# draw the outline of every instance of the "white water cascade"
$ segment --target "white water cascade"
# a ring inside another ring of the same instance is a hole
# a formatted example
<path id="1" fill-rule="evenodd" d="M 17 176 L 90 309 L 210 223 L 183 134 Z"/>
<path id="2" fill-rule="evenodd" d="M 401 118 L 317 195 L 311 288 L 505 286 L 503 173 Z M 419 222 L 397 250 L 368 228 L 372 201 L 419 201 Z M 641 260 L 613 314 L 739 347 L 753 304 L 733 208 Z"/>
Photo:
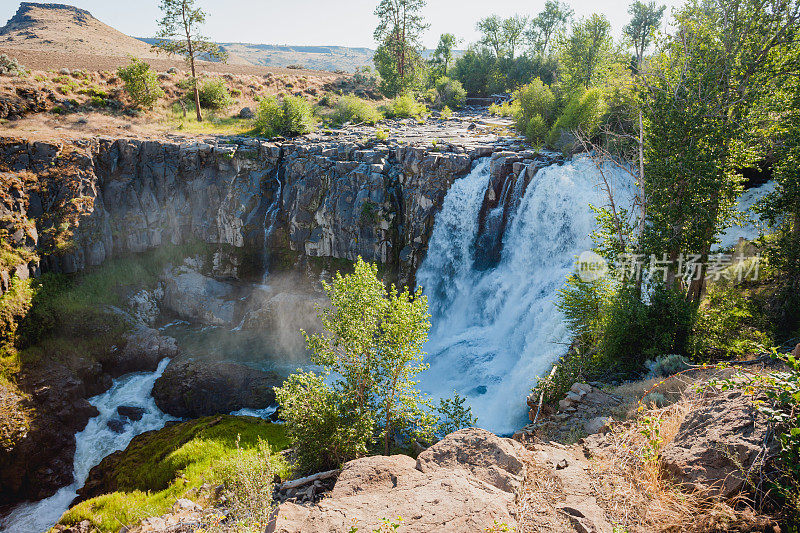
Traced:
<path id="1" fill-rule="evenodd" d="M 50 529 L 67 509 L 88 476 L 90 470 L 105 457 L 115 451 L 124 449 L 136 435 L 163 427 L 166 422 L 175 418 L 165 414 L 157 407 L 151 393 L 155 380 L 161 376 L 169 361 L 164 358 L 155 372 L 128 374 L 116 380 L 108 391 L 90 399 L 90 403 L 97 408 L 100 414 L 90 420 L 84 430 L 76 434 L 76 450 L 74 460 L 74 480 L 72 484 L 62 488 L 51 497 L 35 502 L 18 505 L 0 524 L 0 533 L 40 533 Z M 108 427 L 107 422 L 119 417 L 116 409 L 120 406 L 142 407 L 145 411 L 140 420 L 127 422 L 121 433 L 116 433 Z"/>
<path id="2" fill-rule="evenodd" d="M 601 176 L 589 158 L 575 158 L 572 162 L 541 168 L 527 187 L 518 206 L 507 223 L 498 262 L 487 269 L 477 269 L 476 241 L 479 237 L 479 216 L 489 179 L 488 161 L 480 162 L 467 177 L 457 180 L 448 191 L 441 211 L 437 216 L 427 255 L 417 274 L 417 281 L 429 299 L 433 325 L 426 348 L 429 367 L 420 378 L 423 389 L 435 397 L 450 397 L 454 391 L 467 398 L 480 426 L 502 434 L 510 433 L 524 425 L 526 416 L 525 399 L 533 384 L 566 349 L 569 334 L 555 305 L 557 293 L 574 267 L 576 256 L 592 247 L 591 236 L 596 221 L 588 204 L 605 205 L 603 193 L 597 186 Z M 607 172 L 621 185 L 630 181 L 621 171 L 608 168 Z"/>

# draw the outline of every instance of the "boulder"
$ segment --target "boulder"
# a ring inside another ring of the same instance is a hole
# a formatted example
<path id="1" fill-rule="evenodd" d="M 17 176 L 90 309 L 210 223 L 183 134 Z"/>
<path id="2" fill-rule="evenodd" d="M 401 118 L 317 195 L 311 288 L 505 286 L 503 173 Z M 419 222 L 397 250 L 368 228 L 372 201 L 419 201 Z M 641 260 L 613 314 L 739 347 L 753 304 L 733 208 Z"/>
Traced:
<path id="1" fill-rule="evenodd" d="M 176 341 L 171 337 L 161 335 L 158 330 L 146 327 L 139 327 L 128 336 L 124 347 L 113 352 L 104 366 L 109 374 L 115 377 L 131 372 L 148 371 L 154 371 L 162 359 L 175 357 L 178 352 Z"/>
<path id="2" fill-rule="evenodd" d="M 233 297 L 234 286 L 203 275 L 196 271 L 182 267 L 165 274 L 163 278 L 164 291 L 163 304 L 164 309 L 170 311 L 182 318 L 205 324 L 223 326 L 229 326 L 234 322 L 235 304 Z"/>
<path id="3" fill-rule="evenodd" d="M 137 421 L 141 420 L 146 410 L 142 407 L 130 406 L 119 406 L 117 409 L 117 413 L 122 417 L 133 421 Z"/>
<path id="4" fill-rule="evenodd" d="M 678 483 L 689 488 L 728 498 L 736 495 L 744 488 L 746 473 L 765 465 L 779 452 L 779 446 L 770 429 L 767 417 L 758 411 L 754 405 L 755 398 L 736 390 L 718 394 L 706 399 L 688 414 L 681 424 L 675 438 L 664 449 L 661 460 L 666 472 Z"/>
<path id="5" fill-rule="evenodd" d="M 120 419 L 111 419 L 107 421 L 107 427 L 113 432 L 119 434 L 123 433 L 125 428 L 126 422 Z"/>
<path id="6" fill-rule="evenodd" d="M 262 409 L 275 403 L 275 396 L 272 387 L 280 385 L 282 381 L 276 373 L 257 370 L 241 364 L 197 359 L 183 359 L 170 362 L 162 376 L 156 380 L 152 393 L 158 407 L 165 412 L 174 416 L 185 418 L 193 418 L 217 414 L 225 414 L 245 408 L 254 409 Z"/>
<path id="7" fill-rule="evenodd" d="M 252 119 L 255 115 L 253 111 L 250 107 L 244 107 L 238 112 L 238 117 L 244 119 Z"/>
<path id="8" fill-rule="evenodd" d="M 484 531 L 499 524 L 504 524 L 513 529 L 516 525 L 516 495 L 525 473 L 525 450 L 521 445 L 483 430 L 471 428 L 451 434 L 422 454 L 418 461 L 404 455 L 367 457 L 346 463 L 329 495 L 313 506 L 302 506 L 292 503 L 283 503 L 278 509 L 276 532 L 331 532 L 348 531 L 352 526 L 367 531 L 380 527 L 383 518 L 403 517 L 402 532 L 459 531 Z"/>

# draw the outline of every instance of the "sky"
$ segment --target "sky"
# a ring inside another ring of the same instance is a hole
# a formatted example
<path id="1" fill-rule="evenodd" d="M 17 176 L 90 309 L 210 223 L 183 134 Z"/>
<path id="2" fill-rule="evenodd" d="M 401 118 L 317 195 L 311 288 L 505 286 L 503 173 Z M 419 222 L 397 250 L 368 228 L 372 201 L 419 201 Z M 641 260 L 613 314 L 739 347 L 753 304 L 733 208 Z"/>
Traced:
<path id="1" fill-rule="evenodd" d="M 379 0 L 196 0 L 208 15 L 203 31 L 204 35 L 217 42 L 243 42 L 279 45 L 334 45 L 375 48 L 372 34 L 378 19 L 372 14 Z M 479 0 L 428 0 L 423 14 L 431 26 L 423 37 L 423 44 L 429 48 L 434 48 L 440 34 L 446 32 L 454 33 L 462 41 L 459 47 L 463 48 L 479 39 L 474 26 L 477 20 L 494 13 L 505 17 L 513 14 L 534 15 L 541 11 L 545 0 Z M 129 35 L 140 37 L 151 37 L 156 34 L 159 12 L 159 0 L 43 0 L 39 3 L 53 2 L 68 3 L 87 10 L 103 22 Z M 611 22 L 615 35 L 620 36 L 622 27 L 628 22 L 628 1 L 567 0 L 577 16 L 586 16 L 596 12 L 604 13 Z M 19 4 L 16 0 L 0 0 L 0 26 L 16 12 Z M 660 0 L 668 6 L 667 13 L 680 4 L 681 0 Z"/>

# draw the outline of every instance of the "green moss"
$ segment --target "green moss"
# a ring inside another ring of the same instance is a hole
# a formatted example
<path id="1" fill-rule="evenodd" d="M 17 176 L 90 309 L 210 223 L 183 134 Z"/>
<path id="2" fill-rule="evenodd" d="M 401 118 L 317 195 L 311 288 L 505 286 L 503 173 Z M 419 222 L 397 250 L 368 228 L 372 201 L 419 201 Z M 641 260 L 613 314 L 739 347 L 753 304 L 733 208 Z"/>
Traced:
<path id="1" fill-rule="evenodd" d="M 273 452 L 285 449 L 288 445 L 283 426 L 269 423 L 253 417 L 213 416 L 169 426 L 161 430 L 144 434 L 134 439 L 125 451 L 112 458 L 113 463 L 106 475 L 107 485 L 116 488 L 115 492 L 90 499 L 75 506 L 62 516 L 60 524 L 73 526 L 83 520 L 89 520 L 101 531 L 118 531 L 121 525 L 131 525 L 145 517 L 161 515 L 171 507 L 177 498 L 195 495 L 202 484 L 212 482 L 220 483 L 221 474 L 217 466 L 229 466 L 231 456 L 237 453 L 237 444 L 244 454 L 256 454 L 259 439 L 266 441 Z M 274 454 L 275 471 L 283 477 L 288 476 L 288 465 Z"/>

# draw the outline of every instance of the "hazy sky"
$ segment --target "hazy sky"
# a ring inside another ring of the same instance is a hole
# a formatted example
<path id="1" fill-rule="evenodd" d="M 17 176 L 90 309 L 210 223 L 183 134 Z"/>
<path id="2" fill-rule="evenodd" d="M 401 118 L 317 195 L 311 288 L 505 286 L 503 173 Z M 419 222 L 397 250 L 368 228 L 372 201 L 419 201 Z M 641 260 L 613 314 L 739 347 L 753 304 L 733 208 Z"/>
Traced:
<path id="1" fill-rule="evenodd" d="M 209 18 L 202 32 L 211 39 L 221 42 L 244 42 L 270 44 L 317 45 L 339 45 L 357 47 L 375 47 L 372 35 L 376 22 L 373 12 L 379 0 L 198 0 L 198 4 L 207 12 Z M 545 0 L 520 1 L 516 0 L 428 0 L 424 14 L 431 26 L 424 37 L 424 44 L 429 48 L 434 47 L 440 33 L 449 32 L 464 40 L 461 47 L 477 40 L 478 36 L 474 28 L 477 20 L 492 13 L 506 16 L 516 13 L 533 16 L 541 10 Z M 156 21 L 159 17 L 158 0 L 44 0 L 44 1 L 69 3 L 88 10 L 102 21 L 127 34 L 139 37 L 152 37 L 156 31 Z M 609 18 L 617 36 L 628 19 L 628 1 L 571 0 L 570 4 L 578 17 L 597 12 L 603 13 Z M 16 0 L 0 0 L 0 25 L 10 18 L 19 6 Z M 681 0 L 660 0 L 668 6 L 667 14 L 674 7 L 681 4 Z"/>

